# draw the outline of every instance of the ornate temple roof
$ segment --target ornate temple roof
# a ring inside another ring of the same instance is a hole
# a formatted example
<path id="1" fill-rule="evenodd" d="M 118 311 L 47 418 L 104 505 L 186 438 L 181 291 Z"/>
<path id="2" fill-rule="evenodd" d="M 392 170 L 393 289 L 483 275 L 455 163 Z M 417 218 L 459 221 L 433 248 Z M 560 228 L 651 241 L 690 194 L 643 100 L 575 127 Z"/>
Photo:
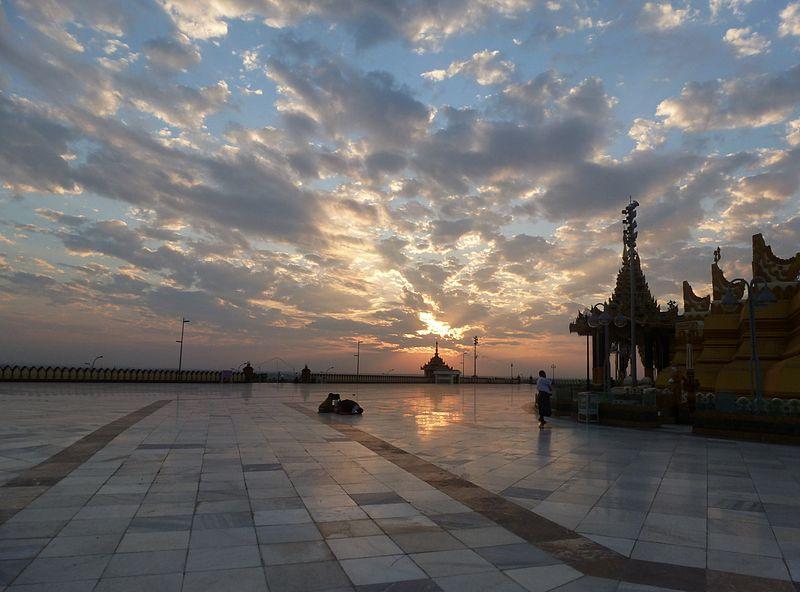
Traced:
<path id="1" fill-rule="evenodd" d="M 638 253 L 634 252 L 633 265 L 635 287 L 636 307 L 637 313 L 646 317 L 653 316 L 659 312 L 659 307 L 651 293 L 641 266 L 641 262 Z M 630 267 L 631 263 L 627 249 L 623 249 L 622 258 L 622 264 L 617 275 L 615 288 L 610 300 L 619 307 L 623 314 L 630 310 Z"/>
<path id="2" fill-rule="evenodd" d="M 634 270 L 636 317 L 637 325 L 669 327 L 673 326 L 678 314 L 677 306 L 673 302 L 669 303 L 667 310 L 661 310 L 651 292 L 642 268 L 638 253 L 634 251 L 633 272 Z M 627 317 L 630 310 L 630 260 L 627 249 L 623 249 L 622 258 L 622 264 L 618 272 L 614 290 L 608 303 L 613 306 L 621 313 Z M 582 335 L 590 334 L 593 330 L 589 326 L 585 315 L 579 311 L 575 320 L 570 325 L 570 332 Z"/>
<path id="3" fill-rule="evenodd" d="M 721 250 L 718 246 L 714 252 L 714 261 L 711 268 L 712 282 L 712 296 L 714 303 L 722 299 L 728 289 L 732 290 L 737 299 L 743 298 L 745 287 L 742 285 L 733 285 L 726 278 L 719 265 L 721 258 Z"/>
<path id="4" fill-rule="evenodd" d="M 431 359 L 424 365 L 420 368 L 425 372 L 426 376 L 432 375 L 436 370 L 448 370 L 452 372 L 453 368 L 447 365 L 439 355 L 438 348 L 438 339 L 435 346 L 435 352 Z"/>
<path id="5" fill-rule="evenodd" d="M 710 309 L 711 301 L 711 295 L 700 297 L 695 294 L 689 282 L 684 280 L 683 285 L 684 314 L 690 314 L 694 315 L 707 313 Z"/>
<path id="6" fill-rule="evenodd" d="M 617 275 L 615 288 L 610 299 L 611 303 L 617 306 L 621 313 L 627 316 L 630 310 L 630 265 L 633 264 L 635 295 L 636 300 L 635 305 L 637 324 L 650 325 L 672 324 L 677 315 L 677 308 L 673 302 L 669 303 L 666 311 L 662 311 L 652 294 L 642 268 L 638 252 L 634 251 L 633 263 L 628 255 L 627 249 L 623 249 L 622 258 L 622 264 Z"/>
<path id="7" fill-rule="evenodd" d="M 766 245 L 762 233 L 753 235 L 752 240 L 753 257 L 752 266 L 753 276 L 762 278 L 770 283 L 775 282 L 797 282 L 800 271 L 800 253 L 795 254 L 792 258 L 786 259 L 778 257 L 773 254 L 771 246 Z"/>

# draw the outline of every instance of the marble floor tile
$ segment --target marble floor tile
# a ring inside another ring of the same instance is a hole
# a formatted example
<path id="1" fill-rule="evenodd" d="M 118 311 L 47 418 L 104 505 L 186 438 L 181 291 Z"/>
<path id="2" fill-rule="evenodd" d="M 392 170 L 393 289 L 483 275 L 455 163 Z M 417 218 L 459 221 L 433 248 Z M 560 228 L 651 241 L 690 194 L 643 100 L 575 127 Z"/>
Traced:
<path id="1" fill-rule="evenodd" d="M 132 553 L 117 553 L 112 556 L 103 574 L 104 578 L 124 577 L 156 574 L 183 573 L 187 551 L 181 549 L 169 551 L 155 551 Z"/>
<path id="2" fill-rule="evenodd" d="M 257 567 L 262 565 L 258 545 L 246 545 L 248 546 L 205 548 L 190 548 L 187 557 L 185 571 L 189 572 Z"/>
<path id="3" fill-rule="evenodd" d="M 785 562 L 776 558 L 709 549 L 707 553 L 707 565 L 708 569 L 783 580 L 789 580 L 790 578 Z"/>
<path id="4" fill-rule="evenodd" d="M 275 592 L 282 588 L 268 588 L 266 582 L 265 575 L 262 568 L 247 568 L 243 569 L 233 569 L 213 571 L 203 571 L 186 573 L 183 579 L 183 586 L 180 592 Z"/>
<path id="5" fill-rule="evenodd" d="M 700 568 L 705 568 L 706 564 L 706 551 L 700 548 L 643 541 L 638 541 L 635 545 L 630 556 L 635 559 Z"/>
<path id="6" fill-rule="evenodd" d="M 68 385 L 0 385 L 0 483 L 50 458 L 87 434 L 158 399 L 167 404 L 128 427 L 51 485 L 7 487 L 0 519 L 0 586 L 23 587 L 126 589 L 138 582 L 149 590 L 169 589 L 184 572 L 183 590 L 270 589 L 301 590 L 323 588 L 364 592 L 505 589 L 613 590 L 616 581 L 580 575 L 541 549 L 556 540 L 559 557 L 578 566 L 608 559 L 654 562 L 667 578 L 683 569 L 714 569 L 751 576 L 788 578 L 800 570 L 800 498 L 794 489 L 800 478 L 793 447 L 698 438 L 677 430 L 638 431 L 602 426 L 583 426 L 555 417 L 546 433 L 531 429 L 531 419 L 512 398 L 530 396 L 526 386 L 353 385 L 353 394 L 369 411 L 359 419 L 318 417 L 315 407 L 326 385 L 252 385 L 246 398 L 236 385 L 69 385 L 71 395 L 56 394 Z M 65 418 L 51 409 L 70 396 Z M 619 587 L 632 590 L 646 587 L 623 582 Z M 2 436 L 16 434 L 7 447 Z M 422 422 L 437 416 L 440 424 Z M 8 394 L 22 387 L 26 394 Z"/>
<path id="7" fill-rule="evenodd" d="M 146 590 L 148 592 L 180 592 L 183 581 L 183 573 L 169 573 L 171 574 L 149 575 L 140 575 L 127 577 L 113 578 L 103 577 L 94 589 L 94 592 L 138 592 Z"/>
<path id="8" fill-rule="evenodd" d="M 333 590 L 339 588 L 345 588 L 351 584 L 350 580 L 343 570 L 343 566 L 334 560 L 325 562 L 269 566 L 264 569 L 270 592 L 315 592 L 325 590 Z M 353 562 L 375 561 L 381 558 L 369 559 L 349 560 Z M 372 570 L 365 566 L 362 570 L 368 575 L 372 574 Z M 366 577 L 362 583 L 376 583 Z M 355 568 L 354 573 L 358 574 L 359 570 Z"/>
<path id="9" fill-rule="evenodd" d="M 341 565 L 349 578 L 356 586 L 413 580 L 427 579 L 426 574 L 408 556 L 400 555 L 383 556 L 342 560 Z"/>
<path id="10" fill-rule="evenodd" d="M 492 571 L 495 567 L 474 551 L 465 549 L 453 550 L 411 554 L 410 556 L 414 561 L 418 565 L 433 578 L 445 576 L 475 573 L 486 571 Z"/>
<path id="11" fill-rule="evenodd" d="M 555 589 L 583 576 L 580 572 L 564 564 L 558 564 L 548 566 L 530 567 L 507 571 L 506 574 L 530 592 L 543 592 Z"/>
<path id="12" fill-rule="evenodd" d="M 260 549 L 264 565 L 277 565 L 299 563 L 307 563 L 329 561 L 335 559 L 328 545 L 323 541 L 305 541 L 303 542 L 295 542 L 279 543 L 260 545 Z"/>
<path id="13" fill-rule="evenodd" d="M 519 568 L 554 564 L 560 562 L 547 553 L 527 543 L 484 547 L 476 548 L 475 552 L 501 570 L 517 569 Z"/>
<path id="14" fill-rule="evenodd" d="M 406 553 L 412 553 L 455 549 L 464 548 L 464 544 L 451 534 L 445 531 L 437 532 L 411 533 L 399 533 L 390 535 L 393 541 Z"/>

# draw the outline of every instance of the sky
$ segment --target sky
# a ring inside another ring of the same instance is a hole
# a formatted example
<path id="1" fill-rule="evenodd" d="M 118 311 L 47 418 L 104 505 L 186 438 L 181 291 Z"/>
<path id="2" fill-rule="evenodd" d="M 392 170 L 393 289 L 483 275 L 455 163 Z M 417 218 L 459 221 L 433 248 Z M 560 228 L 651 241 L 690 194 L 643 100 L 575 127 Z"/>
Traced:
<path id="1" fill-rule="evenodd" d="M 727 277 L 749 276 L 751 234 L 762 231 L 777 255 L 787 257 L 798 251 L 800 146 L 800 3 L 775 0 L 702 0 L 663 2 L 527 0 L 213 0 L 0 0 L 0 364 L 82 364 L 101 354 L 107 367 L 176 367 L 182 317 L 187 317 L 184 368 L 230 368 L 247 360 L 267 368 L 354 371 L 356 342 L 361 340 L 361 372 L 419 372 L 438 338 L 443 358 L 456 368 L 479 336 L 478 374 L 528 373 L 556 364 L 556 375 L 583 376 L 586 343 L 567 329 L 578 310 L 609 297 L 621 259 L 621 209 L 632 195 L 639 203 L 639 250 L 651 290 L 661 305 L 678 300 L 684 278 L 702 295 L 708 293 L 713 250 L 719 244 Z"/>

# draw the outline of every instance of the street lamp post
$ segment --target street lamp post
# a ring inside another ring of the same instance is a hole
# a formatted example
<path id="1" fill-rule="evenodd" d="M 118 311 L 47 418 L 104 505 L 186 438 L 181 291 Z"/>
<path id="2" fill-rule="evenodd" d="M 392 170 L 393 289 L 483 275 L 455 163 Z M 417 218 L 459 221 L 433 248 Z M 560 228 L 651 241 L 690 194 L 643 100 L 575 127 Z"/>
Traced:
<path id="1" fill-rule="evenodd" d="M 360 346 L 363 342 L 359 340 L 358 342 L 357 340 L 357 353 L 353 356 L 357 358 L 356 359 L 357 364 L 356 371 L 356 377 L 357 381 L 358 381 L 360 374 Z"/>
<path id="2" fill-rule="evenodd" d="M 462 355 L 462 376 L 464 376 L 465 372 L 465 357 L 467 352 L 463 350 Z"/>
<path id="3" fill-rule="evenodd" d="M 478 337 L 474 336 L 473 340 L 474 352 L 474 360 L 473 377 L 476 378 L 477 376 L 477 355 Z"/>
<path id="4" fill-rule="evenodd" d="M 635 297 L 636 293 L 635 284 L 634 262 L 636 254 L 636 240 L 638 235 L 636 218 L 636 209 L 640 204 L 631 198 L 629 205 L 624 208 L 621 213 L 625 215 L 623 222 L 623 240 L 628 252 L 630 295 L 630 335 L 631 345 L 630 349 L 631 371 L 631 383 L 633 387 L 637 386 L 636 338 L 635 307 Z"/>
<path id="5" fill-rule="evenodd" d="M 512 382 L 513 382 L 514 375 L 513 370 L 514 366 L 513 361 L 510 365 L 510 369 Z"/>
<path id="6" fill-rule="evenodd" d="M 99 355 L 94 358 L 91 363 L 85 363 L 85 364 L 90 366 L 90 369 L 94 369 L 96 361 L 103 358 L 104 357 L 103 355 Z"/>
<path id="7" fill-rule="evenodd" d="M 176 342 L 180 344 L 179 355 L 179 361 L 178 372 L 181 373 L 182 365 L 182 352 L 184 340 L 184 331 L 185 325 L 191 321 L 182 316 L 181 335 L 181 339 L 176 341 Z M 178 379 L 180 380 L 180 374 Z"/>
<path id="8" fill-rule="evenodd" d="M 555 372 L 556 366 L 553 362 L 550 367 L 551 367 L 551 379 L 554 383 L 555 379 Z"/>
<path id="9" fill-rule="evenodd" d="M 751 385 L 755 398 L 755 412 L 761 414 L 764 410 L 763 385 L 757 348 L 755 314 L 755 309 L 776 302 L 776 298 L 767 285 L 767 281 L 760 277 L 755 277 L 749 282 L 741 277 L 731 280 L 721 301 L 722 306 L 727 309 L 731 309 L 741 302 L 733 292 L 733 287 L 740 285 L 746 288 L 748 308 L 751 355 Z M 756 287 L 760 284 L 764 285 L 760 288 Z"/>

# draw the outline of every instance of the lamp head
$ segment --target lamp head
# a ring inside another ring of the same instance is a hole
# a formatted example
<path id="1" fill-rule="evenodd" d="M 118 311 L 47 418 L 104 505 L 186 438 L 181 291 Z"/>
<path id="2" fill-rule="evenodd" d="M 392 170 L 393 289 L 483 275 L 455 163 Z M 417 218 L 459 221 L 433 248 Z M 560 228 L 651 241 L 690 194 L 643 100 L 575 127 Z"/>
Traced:
<path id="1" fill-rule="evenodd" d="M 607 326 L 612 322 L 612 318 L 610 314 L 606 311 L 605 310 L 599 315 L 598 320 L 600 325 Z"/>
<path id="2" fill-rule="evenodd" d="M 727 287 L 725 293 L 721 300 L 722 307 L 729 311 L 735 308 L 740 302 L 730 287 Z"/>
<path id="3" fill-rule="evenodd" d="M 624 327 L 627 323 L 628 319 L 621 313 L 619 313 L 614 319 L 614 325 L 619 328 Z"/>
<path id="4" fill-rule="evenodd" d="M 772 292 L 767 286 L 763 286 L 758 292 L 755 299 L 754 304 L 757 306 L 764 306 L 775 303 L 777 300 L 775 296 Z"/>

